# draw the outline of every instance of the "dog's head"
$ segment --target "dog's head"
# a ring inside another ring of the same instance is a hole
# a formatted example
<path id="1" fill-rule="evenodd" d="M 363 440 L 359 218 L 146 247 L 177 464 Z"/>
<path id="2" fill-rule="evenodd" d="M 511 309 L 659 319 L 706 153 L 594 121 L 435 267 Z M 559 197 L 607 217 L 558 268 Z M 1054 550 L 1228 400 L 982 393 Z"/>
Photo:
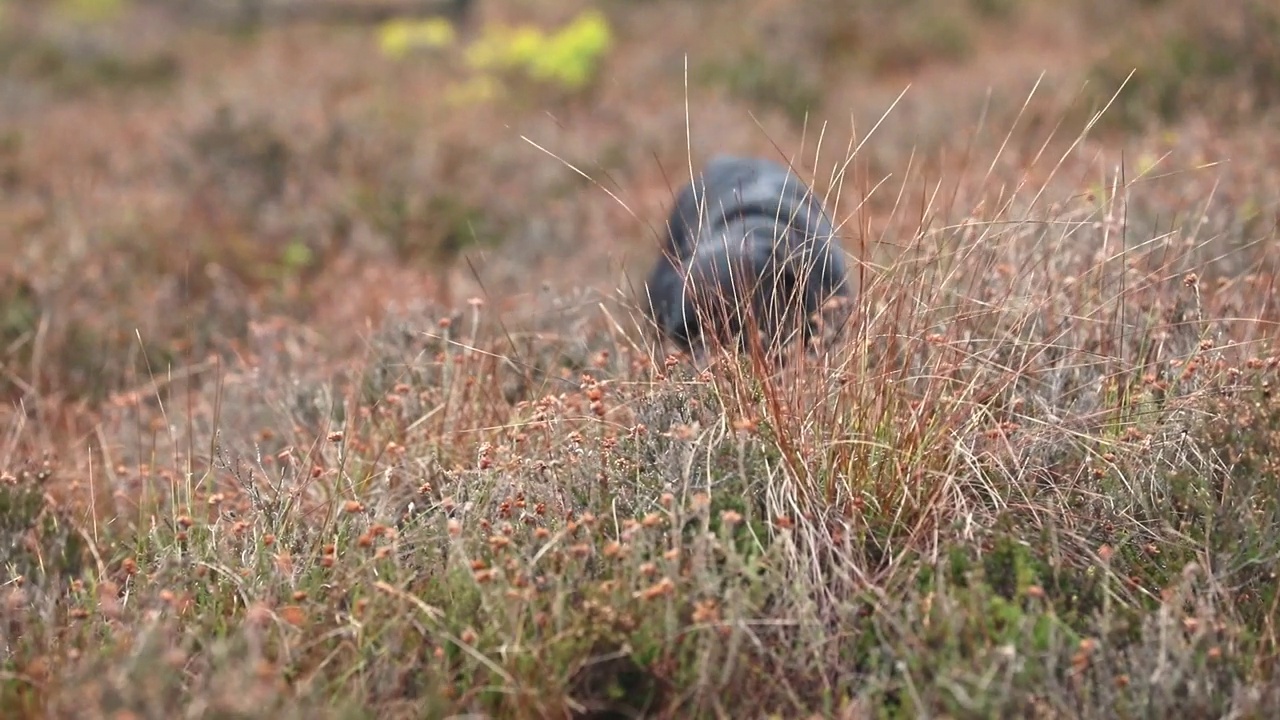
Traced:
<path id="1" fill-rule="evenodd" d="M 774 236 L 780 229 L 770 224 L 766 227 L 735 228 L 736 232 L 705 241 L 690 259 L 681 289 L 677 312 L 669 329 L 676 340 L 689 349 L 700 345 L 736 345 L 743 349 L 750 347 L 753 334 L 757 334 L 762 348 L 770 353 L 788 342 L 799 328 L 796 320 L 802 316 L 806 300 L 802 281 L 796 274 L 796 268 L 776 251 L 788 245 Z"/>

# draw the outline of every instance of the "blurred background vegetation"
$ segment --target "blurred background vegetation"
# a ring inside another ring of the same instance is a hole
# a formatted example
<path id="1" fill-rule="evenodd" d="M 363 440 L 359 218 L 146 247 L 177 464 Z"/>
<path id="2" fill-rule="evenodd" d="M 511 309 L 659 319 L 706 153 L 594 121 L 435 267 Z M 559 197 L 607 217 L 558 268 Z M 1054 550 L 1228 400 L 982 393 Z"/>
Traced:
<path id="1" fill-rule="evenodd" d="M 1130 147 L 1150 165 L 1179 147 L 1193 163 L 1218 142 L 1259 142 L 1273 130 L 1280 85 L 1280 5 L 1262 0 L 1081 0 L 1074 2 L 816 0 L 812 2 L 684 0 L 378 0 L 0 0 L 0 251 L 9 259 L 0 284 L 0 387 L 8 397 L 53 393 L 100 401 L 147 365 L 236 351 L 254 317 L 273 312 L 293 319 L 333 319 L 340 328 L 417 297 L 450 306 L 473 296 L 543 313 L 536 298 L 549 284 L 629 288 L 654 251 L 655 229 L 678 179 L 713 152 L 784 154 L 813 173 L 826 191 L 838 184 L 831 166 L 887 113 L 854 164 L 863 187 L 841 186 L 846 207 L 861 207 L 864 234 L 886 220 L 893 192 L 853 198 L 895 171 L 941 172 L 977 143 L 1007 141 L 1010 159 L 1034 157 L 1047 137 L 1068 144 L 1123 87 L 1088 135 L 1092 142 Z M 1242 168 L 1255 189 L 1235 201 L 1242 214 L 1265 221 L 1275 209 L 1257 189 L 1262 168 Z"/>

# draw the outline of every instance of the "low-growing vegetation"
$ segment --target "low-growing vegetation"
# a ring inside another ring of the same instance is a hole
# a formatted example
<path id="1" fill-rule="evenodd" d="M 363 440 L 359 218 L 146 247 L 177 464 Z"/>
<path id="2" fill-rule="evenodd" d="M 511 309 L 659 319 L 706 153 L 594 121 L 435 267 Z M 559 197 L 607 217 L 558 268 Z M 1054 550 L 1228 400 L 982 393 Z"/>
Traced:
<path id="1" fill-rule="evenodd" d="M 6 717 L 1018 718 L 1268 717 L 1279 704 L 1280 346 L 1275 345 L 1280 175 L 1274 170 L 1265 4 L 1228 3 L 1211 24 L 1172 26 L 1201 12 L 1194 3 L 966 3 L 925 18 L 938 3 L 856 3 L 856 14 L 824 28 L 773 3 L 490 3 L 469 20 L 264 24 L 249 35 L 188 21 L 185 6 L 74 2 L 56 10 L 0 0 L 0 253 L 0 659 L 0 704 Z M 852 317 L 779 371 L 727 354 L 702 370 L 656 341 L 635 296 L 674 190 L 719 151 L 788 160 L 831 208 L 860 289 Z M 121 86 L 88 70 L 97 58 L 171 57 L 164 79 Z M 1153 35 L 1126 61 L 1108 45 L 1117 16 Z M 826 46 L 855 31 L 876 42 L 846 55 Z M 41 48 L 58 48 L 73 64 L 41 65 Z M 814 39 L 772 47 L 761 37 Z"/>
<path id="2" fill-rule="evenodd" d="M 1113 112 L 1108 114 L 1108 121 L 1138 127 L 1152 122 L 1166 123 L 1188 114 L 1206 113 L 1220 123 L 1252 118 L 1256 109 L 1271 107 L 1280 97 L 1280 8 L 1271 3 L 1237 0 L 1216 6 L 1178 0 L 1165 0 L 1149 22 L 1129 24 L 1110 41 L 1111 45 L 1093 69 L 1094 78 L 1103 86 L 1112 86 L 1134 72 L 1133 82 Z"/>

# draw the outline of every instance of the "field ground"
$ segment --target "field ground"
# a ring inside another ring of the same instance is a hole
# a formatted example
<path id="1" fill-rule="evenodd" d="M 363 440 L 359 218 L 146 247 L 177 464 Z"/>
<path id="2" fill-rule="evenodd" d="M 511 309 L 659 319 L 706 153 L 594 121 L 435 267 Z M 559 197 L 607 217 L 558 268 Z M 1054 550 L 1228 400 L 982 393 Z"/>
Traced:
<path id="1" fill-rule="evenodd" d="M 204 0 L 0 0 L 0 531 L 0 703 L 6 717 L 211 718 L 626 717 L 1265 718 L 1280 706 L 1280 409 L 1275 285 L 1280 257 L 1280 10 L 1261 0 L 875 2 L 744 0 L 474 2 L 456 25 L 403 25 L 209 12 Z M 674 191 L 713 153 L 759 154 L 788 162 L 827 199 L 859 277 L 851 331 L 817 356 L 773 374 L 733 357 L 700 372 L 659 344 L 637 310 L 637 294 Z"/>

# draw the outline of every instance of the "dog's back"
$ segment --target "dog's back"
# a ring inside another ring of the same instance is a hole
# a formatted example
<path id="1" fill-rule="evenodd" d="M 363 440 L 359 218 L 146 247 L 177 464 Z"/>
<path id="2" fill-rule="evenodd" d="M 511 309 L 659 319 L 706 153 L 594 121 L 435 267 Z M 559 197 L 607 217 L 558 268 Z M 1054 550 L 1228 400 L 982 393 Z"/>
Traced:
<path id="1" fill-rule="evenodd" d="M 847 295 L 848 276 L 829 218 L 809 188 L 781 164 L 762 159 L 721 156 L 710 161 L 699 179 L 681 189 L 668 219 L 668 236 L 647 284 L 652 314 L 662 331 L 687 350 L 713 336 L 722 341 L 735 336 L 744 344 L 749 321 L 758 329 L 765 347 L 776 349 L 797 334 L 807 337 L 810 328 L 807 320 L 829 297 Z"/>

